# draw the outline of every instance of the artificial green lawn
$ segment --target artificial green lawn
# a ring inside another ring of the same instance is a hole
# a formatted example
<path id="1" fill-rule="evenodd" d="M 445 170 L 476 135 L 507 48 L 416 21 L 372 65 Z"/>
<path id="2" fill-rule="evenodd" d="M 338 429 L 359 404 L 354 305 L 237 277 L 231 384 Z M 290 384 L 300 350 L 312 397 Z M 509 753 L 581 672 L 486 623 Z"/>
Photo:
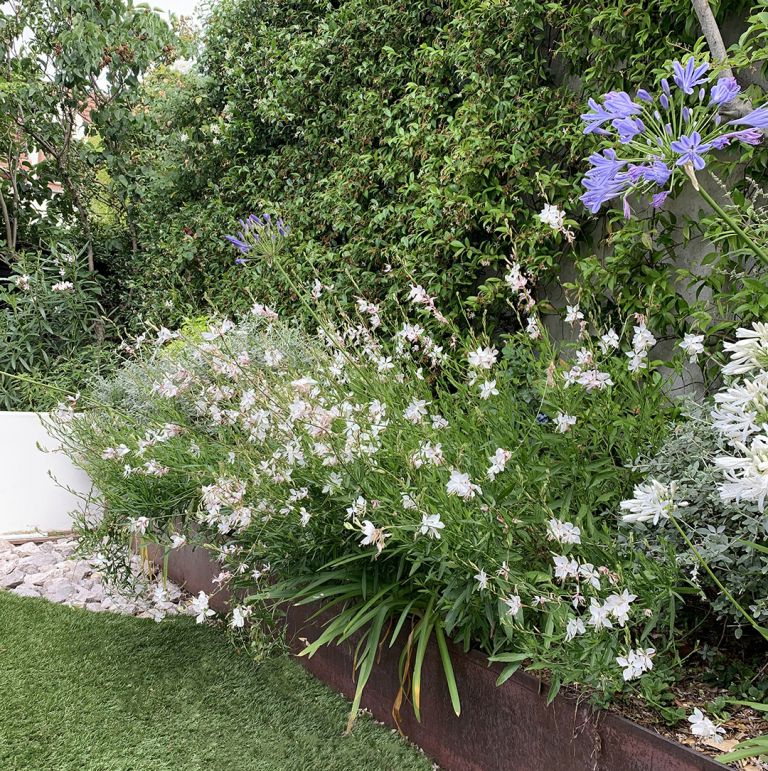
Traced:
<path id="1" fill-rule="evenodd" d="M 275 657 L 257 665 L 233 647 L 220 630 L 198 626 L 188 617 L 161 622 L 65 608 L 39 599 L 25 599 L 0 591 L 0 770 L 5 771 L 177 771 L 197 769 L 208 771 L 303 771 L 393 771 L 428 770 L 431 763 L 389 730 L 362 716 L 350 736 L 342 736 L 348 704 L 286 657 Z"/>

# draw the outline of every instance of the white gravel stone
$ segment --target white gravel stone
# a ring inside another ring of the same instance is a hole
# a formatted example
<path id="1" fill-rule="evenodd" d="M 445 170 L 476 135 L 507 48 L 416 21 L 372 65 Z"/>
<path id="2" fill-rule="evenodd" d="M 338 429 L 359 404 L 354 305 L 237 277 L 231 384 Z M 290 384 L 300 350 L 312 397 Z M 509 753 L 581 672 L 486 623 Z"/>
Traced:
<path id="1" fill-rule="evenodd" d="M 27 597 L 40 597 L 40 591 L 35 587 L 23 584 L 11 590 L 12 592 L 18 596 Z"/>
<path id="2" fill-rule="evenodd" d="M 0 578 L 0 588 L 5 589 L 14 589 L 23 583 L 26 574 L 20 570 L 16 569 Z"/>
<path id="3" fill-rule="evenodd" d="M 15 553 L 19 555 L 28 555 L 35 554 L 39 551 L 39 547 L 36 543 L 29 541 L 14 547 Z"/>
<path id="4" fill-rule="evenodd" d="M 137 556 L 132 559 L 131 564 L 134 577 L 135 593 L 123 595 L 105 583 L 97 568 L 87 560 L 74 556 L 78 542 L 72 538 L 38 543 L 29 542 L 15 546 L 6 541 L 0 541 L 0 589 L 6 589 L 21 597 L 41 597 L 53 602 L 97 612 L 106 611 L 161 621 L 163 617 L 186 612 L 186 602 L 180 587 L 166 581 L 163 593 L 156 592 L 159 583 L 144 574 L 142 564 Z"/>

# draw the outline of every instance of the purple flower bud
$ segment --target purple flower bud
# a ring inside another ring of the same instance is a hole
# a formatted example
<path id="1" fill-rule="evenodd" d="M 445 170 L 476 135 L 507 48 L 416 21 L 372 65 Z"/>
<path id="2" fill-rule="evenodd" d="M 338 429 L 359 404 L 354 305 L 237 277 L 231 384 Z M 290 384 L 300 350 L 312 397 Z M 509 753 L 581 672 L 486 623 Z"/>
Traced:
<path id="1" fill-rule="evenodd" d="M 661 79 L 661 84 L 664 94 L 669 97 L 671 93 L 670 89 L 669 84 L 666 78 Z"/>
<path id="2" fill-rule="evenodd" d="M 662 93 L 659 99 L 660 103 L 665 110 L 668 110 L 670 105 L 669 99 L 667 93 Z"/>
<path id="3" fill-rule="evenodd" d="M 637 94 L 637 98 L 648 103 L 653 103 L 653 98 L 647 90 L 643 89 L 638 89 Z"/>
<path id="4" fill-rule="evenodd" d="M 623 215 L 628 221 L 631 217 L 631 210 L 628 201 L 626 197 L 624 197 L 623 202 Z"/>
<path id="5" fill-rule="evenodd" d="M 699 90 L 698 98 L 700 102 L 702 102 L 705 96 L 705 90 L 702 86 Z"/>
<path id="6" fill-rule="evenodd" d="M 682 112 L 683 119 L 685 122 L 689 122 L 691 117 L 691 113 L 690 109 L 686 106 L 684 106 Z"/>
<path id="7" fill-rule="evenodd" d="M 661 121 L 661 115 L 659 111 L 655 109 L 654 114 L 654 118 L 659 121 Z"/>

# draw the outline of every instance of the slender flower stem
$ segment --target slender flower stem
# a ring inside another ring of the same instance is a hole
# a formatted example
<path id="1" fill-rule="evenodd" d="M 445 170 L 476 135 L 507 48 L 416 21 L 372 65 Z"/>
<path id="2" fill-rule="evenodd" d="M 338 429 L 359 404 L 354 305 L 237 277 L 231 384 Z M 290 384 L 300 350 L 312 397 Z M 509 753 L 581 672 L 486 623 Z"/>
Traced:
<path id="1" fill-rule="evenodd" d="M 754 619 L 742 606 L 719 580 L 709 566 L 707 562 L 696 548 L 682 528 L 674 515 L 669 518 L 691 551 L 717 586 L 729 600 L 747 620 L 750 624 L 764 639 L 768 641 L 768 629 L 761 626 Z"/>
<path id="2" fill-rule="evenodd" d="M 723 218 L 734 231 L 752 250 L 757 257 L 768 267 L 768 252 L 757 244 L 743 229 L 717 202 L 704 188 L 699 186 L 698 191 L 704 200 L 714 209 L 717 214 Z"/>

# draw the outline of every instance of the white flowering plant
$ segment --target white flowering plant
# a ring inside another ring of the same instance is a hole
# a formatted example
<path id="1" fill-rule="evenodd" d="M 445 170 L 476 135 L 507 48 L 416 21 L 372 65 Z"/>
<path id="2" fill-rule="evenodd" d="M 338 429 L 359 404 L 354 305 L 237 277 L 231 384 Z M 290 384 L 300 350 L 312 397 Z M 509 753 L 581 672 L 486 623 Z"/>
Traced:
<path id="1" fill-rule="evenodd" d="M 43 378 L 47 384 L 77 391 L 92 372 L 108 371 L 115 358 L 103 343 L 105 323 L 100 302 L 101 289 L 93 273 L 88 271 L 85 254 L 75 252 L 63 244 L 56 244 L 46 253 L 18 253 L 10 266 L 10 275 L 0 280 L 0 407 L 10 410 L 45 410 L 54 407 L 61 395 L 49 387 L 38 387 L 20 377 Z"/>
<path id="2" fill-rule="evenodd" d="M 358 634 L 358 693 L 352 717 L 380 645 L 398 638 L 407 647 L 413 707 L 419 714 L 421 666 L 428 639 L 436 638 L 456 712 L 460 707 L 446 641 L 478 648 L 506 666 L 501 681 L 521 666 L 546 672 L 554 695 L 562 683 L 579 683 L 602 701 L 626 687 L 655 694 L 676 658 L 668 630 L 673 627 L 679 577 L 675 564 L 625 552 L 617 542 L 617 508 L 639 477 L 628 462 L 661 443 L 672 410 L 655 363 L 648 356 L 654 337 L 640 316 L 614 330 L 590 329 L 576 307 L 568 310 L 582 337 L 570 351 L 552 344 L 543 328 L 512 334 L 500 348 L 491 340 L 444 329 L 446 322 L 423 289 L 413 286 L 404 298 L 419 316 L 391 332 L 372 304 L 360 301 L 358 320 L 317 315 L 318 338 L 310 339 L 258 302 L 240 324 L 214 318 L 203 332 L 157 330 L 155 344 L 99 389 L 92 404 L 78 403 L 81 416 L 58 424 L 63 444 L 94 481 L 101 514 L 85 513 L 79 522 L 85 548 L 97 547 L 118 569 L 133 541 L 154 542 L 168 552 L 184 543 L 208 545 L 222 560 L 222 584 L 249 598 L 232 612 L 229 624 L 241 629 L 251 608 L 277 608 L 281 602 L 321 602 L 332 619 L 304 653 Z M 430 330 L 440 328 L 446 348 Z"/>

